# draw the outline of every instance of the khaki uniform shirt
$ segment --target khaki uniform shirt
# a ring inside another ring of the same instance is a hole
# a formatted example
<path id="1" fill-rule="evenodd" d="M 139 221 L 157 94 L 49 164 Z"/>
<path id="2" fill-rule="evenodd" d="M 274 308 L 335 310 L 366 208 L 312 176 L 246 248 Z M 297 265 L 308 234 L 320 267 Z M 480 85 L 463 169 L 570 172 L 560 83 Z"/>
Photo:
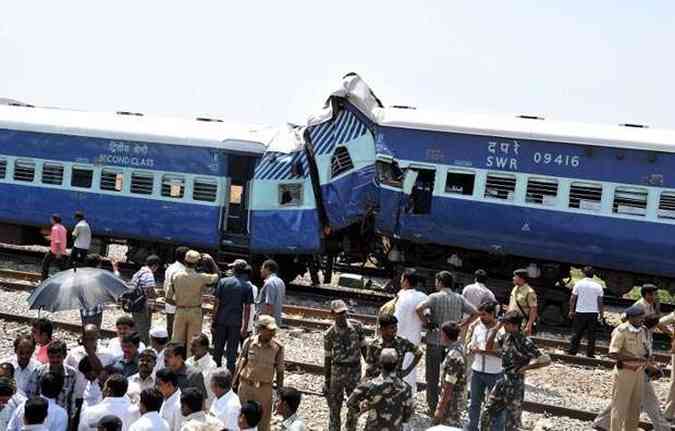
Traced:
<path id="1" fill-rule="evenodd" d="M 217 274 L 208 274 L 198 273 L 192 268 L 186 268 L 185 271 L 181 271 L 174 274 L 165 297 L 174 300 L 177 308 L 201 307 L 205 286 L 215 283 L 219 277 Z"/>
<path id="2" fill-rule="evenodd" d="M 242 379 L 251 381 L 258 383 L 270 384 L 273 382 L 275 370 L 283 370 L 284 366 L 284 346 L 275 339 L 273 339 L 268 343 L 263 343 L 259 341 L 259 336 L 248 337 L 242 349 L 241 360 L 245 362 L 240 373 Z"/>
<path id="3" fill-rule="evenodd" d="M 508 311 L 518 311 L 521 315 L 525 312 L 524 318 L 529 318 L 530 309 L 538 306 L 536 292 L 528 284 L 524 284 L 521 286 L 514 286 L 511 293 L 509 302 Z"/>
<path id="4" fill-rule="evenodd" d="M 632 330 L 632 326 L 629 322 L 625 322 L 616 327 L 612 333 L 609 349 L 609 353 L 626 353 L 639 358 L 646 358 L 650 351 L 649 342 L 649 337 L 645 328 L 641 326 L 638 331 Z"/>

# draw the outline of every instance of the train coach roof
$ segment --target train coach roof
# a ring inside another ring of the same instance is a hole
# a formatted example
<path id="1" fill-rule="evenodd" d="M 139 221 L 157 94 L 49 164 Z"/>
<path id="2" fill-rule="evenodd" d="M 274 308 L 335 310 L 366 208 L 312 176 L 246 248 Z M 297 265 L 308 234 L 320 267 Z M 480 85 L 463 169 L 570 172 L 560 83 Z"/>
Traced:
<path id="1" fill-rule="evenodd" d="M 215 121 L 201 121 L 193 119 L 128 115 L 121 115 L 116 113 L 94 112 L 19 106 L 0 105 L 0 129 L 27 131 L 145 142 L 149 142 L 191 146 L 208 147 L 233 151 L 262 154 L 277 131 L 273 128 L 261 126 L 234 125 Z"/>
<path id="2" fill-rule="evenodd" d="M 345 97 L 373 121 L 382 126 L 501 137 L 508 138 L 537 140 L 645 150 L 650 151 L 675 152 L 675 130 L 624 126 L 555 121 L 544 119 L 536 119 L 483 114 L 447 113 L 404 108 L 382 107 L 372 91 L 364 92 L 363 87 L 367 86 L 358 75 L 351 74 L 344 78 L 341 88 L 332 94 L 339 97 Z M 377 100 L 378 104 L 374 104 L 372 100 Z"/>

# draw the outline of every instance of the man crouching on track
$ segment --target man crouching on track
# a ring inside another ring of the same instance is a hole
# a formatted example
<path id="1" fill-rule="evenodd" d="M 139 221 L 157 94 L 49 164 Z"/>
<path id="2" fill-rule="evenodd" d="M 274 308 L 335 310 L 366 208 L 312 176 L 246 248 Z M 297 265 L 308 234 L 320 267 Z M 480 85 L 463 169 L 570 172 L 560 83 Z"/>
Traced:
<path id="1" fill-rule="evenodd" d="M 524 379 L 526 371 L 548 366 L 551 362 L 550 357 L 539 350 L 531 338 L 527 337 L 521 330 L 523 315 L 515 311 L 508 311 L 500 320 L 494 331 L 488 336 L 485 351 L 499 351 L 501 355 L 504 374 L 502 378 L 496 382 L 486 402 L 480 423 L 481 431 L 487 431 L 492 429 L 492 425 L 499 415 L 505 414 L 505 430 L 510 431 L 519 429 L 519 425 L 525 389 Z M 504 332 L 500 331 L 503 326 Z"/>

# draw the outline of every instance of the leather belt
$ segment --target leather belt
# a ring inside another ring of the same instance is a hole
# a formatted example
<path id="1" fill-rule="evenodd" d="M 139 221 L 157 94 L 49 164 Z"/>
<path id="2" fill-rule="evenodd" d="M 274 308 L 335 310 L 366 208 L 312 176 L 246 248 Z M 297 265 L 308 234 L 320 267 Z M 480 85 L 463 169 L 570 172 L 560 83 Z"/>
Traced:
<path id="1" fill-rule="evenodd" d="M 642 366 L 642 365 L 635 364 L 637 365 L 628 364 L 624 362 L 623 365 L 623 369 L 631 370 L 632 371 L 636 371 L 643 367 Z"/>
<path id="2" fill-rule="evenodd" d="M 240 380 L 256 388 L 260 388 L 261 386 L 268 385 L 272 385 L 272 383 L 270 382 L 266 382 L 258 381 L 243 377 L 240 377 Z"/>

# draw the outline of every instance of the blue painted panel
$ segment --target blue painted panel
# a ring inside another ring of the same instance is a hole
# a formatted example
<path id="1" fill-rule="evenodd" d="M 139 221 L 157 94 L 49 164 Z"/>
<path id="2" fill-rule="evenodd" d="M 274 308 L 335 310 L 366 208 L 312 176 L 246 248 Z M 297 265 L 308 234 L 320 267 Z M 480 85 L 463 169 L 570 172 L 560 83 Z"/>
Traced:
<path id="1" fill-rule="evenodd" d="M 330 225 L 333 229 L 339 229 L 350 225 L 355 222 L 360 222 L 363 216 L 368 212 L 369 208 L 376 206 L 377 202 L 377 189 L 374 181 L 375 171 L 374 165 L 371 165 L 341 177 L 327 184 L 321 186 L 323 200 L 329 221 Z"/>
<path id="2" fill-rule="evenodd" d="M 250 226 L 250 246 L 252 252 L 257 253 L 311 254 L 320 252 L 322 248 L 321 241 L 321 228 L 316 210 L 258 210 L 251 211 Z"/>
<path id="3" fill-rule="evenodd" d="M 149 142 L 127 141 L 67 135 L 20 131 L 0 129 L 0 153 L 14 156 L 106 165 L 210 175 L 226 176 L 227 154 L 212 148 L 163 144 Z"/>
<path id="4" fill-rule="evenodd" d="M 219 233 L 218 229 L 220 207 L 119 196 L 78 192 L 49 188 L 23 186 L 12 184 L 0 184 L 0 222 L 28 225 L 49 225 L 49 215 L 56 213 L 61 214 L 67 226 L 71 229 L 75 221 L 70 218 L 76 210 L 84 211 L 95 235 L 142 239 L 149 241 L 170 241 L 199 247 L 214 248 L 219 247 Z"/>
<path id="5" fill-rule="evenodd" d="M 649 184 L 649 179 L 653 176 L 662 176 L 663 184 L 650 183 L 675 188 L 675 155 L 635 150 L 584 146 L 572 144 L 473 135 L 388 127 L 379 127 L 376 139 L 378 153 L 392 155 L 398 159 L 487 169 L 602 181 L 608 181 L 629 184 Z"/>

